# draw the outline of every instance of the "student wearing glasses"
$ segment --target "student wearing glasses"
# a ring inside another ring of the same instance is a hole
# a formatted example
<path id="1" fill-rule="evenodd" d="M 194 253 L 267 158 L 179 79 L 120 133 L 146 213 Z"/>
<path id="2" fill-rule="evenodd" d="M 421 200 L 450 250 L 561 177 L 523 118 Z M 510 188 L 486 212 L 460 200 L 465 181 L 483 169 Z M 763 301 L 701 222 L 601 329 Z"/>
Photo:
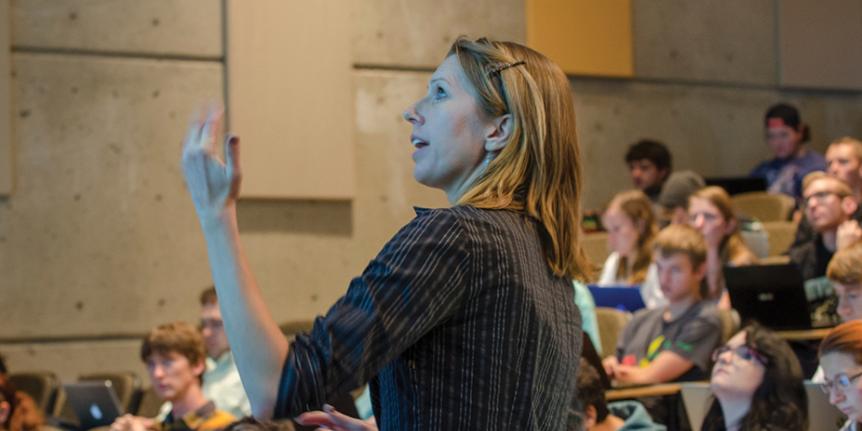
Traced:
<path id="1" fill-rule="evenodd" d="M 705 418 L 701 429 L 705 431 L 796 430 L 802 431 L 808 429 L 807 402 L 800 365 L 787 342 L 780 338 L 773 332 L 753 323 L 729 339 L 726 344 L 714 351 L 712 358 L 715 364 L 712 370 L 710 386 L 715 398 Z"/>
<path id="2" fill-rule="evenodd" d="M 836 251 L 852 244 L 862 238 L 862 229 L 856 221 L 851 218 L 858 206 L 849 186 L 841 180 L 821 172 L 815 172 L 806 176 L 803 183 L 803 203 L 806 217 L 815 232 L 815 236 L 810 240 L 792 247 L 788 253 L 791 261 L 799 266 L 803 279 L 807 280 L 825 276 L 828 263 Z"/>
<path id="3" fill-rule="evenodd" d="M 862 429 L 859 424 L 862 419 L 862 363 L 862 321 L 854 320 L 835 327 L 823 340 L 820 346 L 820 364 L 824 371 L 825 377 L 822 387 L 825 393 L 829 394 L 829 401 L 848 417 L 847 423 L 842 427 L 840 431 L 856 431 Z"/>

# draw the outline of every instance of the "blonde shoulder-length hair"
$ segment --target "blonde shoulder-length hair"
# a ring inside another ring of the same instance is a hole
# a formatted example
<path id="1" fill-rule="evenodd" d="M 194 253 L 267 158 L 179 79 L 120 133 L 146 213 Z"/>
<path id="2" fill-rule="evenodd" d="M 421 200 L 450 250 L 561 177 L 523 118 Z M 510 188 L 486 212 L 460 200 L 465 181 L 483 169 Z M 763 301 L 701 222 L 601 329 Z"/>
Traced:
<path id="1" fill-rule="evenodd" d="M 484 38 L 475 41 L 459 38 L 450 49 L 449 55 L 455 55 L 475 90 L 478 104 L 484 113 L 493 119 L 510 113 L 512 125 L 509 140 L 457 203 L 481 208 L 514 210 L 535 218 L 543 227 L 542 239 L 548 265 L 557 276 L 582 279 L 588 276 L 591 270 L 581 244 L 581 188 L 582 168 L 575 124 L 574 104 L 568 79 L 559 67 L 543 55 L 527 47 L 511 42 L 492 41 Z"/>

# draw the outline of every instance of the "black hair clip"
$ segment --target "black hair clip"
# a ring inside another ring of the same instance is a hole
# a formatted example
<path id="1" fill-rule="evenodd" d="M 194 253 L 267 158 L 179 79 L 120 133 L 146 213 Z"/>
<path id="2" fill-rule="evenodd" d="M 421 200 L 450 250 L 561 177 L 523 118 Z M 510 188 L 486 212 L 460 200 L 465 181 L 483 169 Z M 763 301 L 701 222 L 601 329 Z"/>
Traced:
<path id="1" fill-rule="evenodd" d="M 525 65 L 525 61 L 521 60 L 516 62 L 508 63 L 497 63 L 491 64 L 487 66 L 487 73 L 490 75 L 499 75 L 502 71 L 515 66 Z"/>

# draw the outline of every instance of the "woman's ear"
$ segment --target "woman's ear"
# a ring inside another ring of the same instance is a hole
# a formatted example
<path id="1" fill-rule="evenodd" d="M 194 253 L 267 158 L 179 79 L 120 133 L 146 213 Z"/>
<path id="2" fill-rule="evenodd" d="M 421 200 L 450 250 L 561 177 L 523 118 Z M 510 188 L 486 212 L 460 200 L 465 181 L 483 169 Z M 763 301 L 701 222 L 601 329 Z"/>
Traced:
<path id="1" fill-rule="evenodd" d="M 739 222 L 735 219 L 730 219 L 732 220 L 728 220 L 725 226 L 724 233 L 725 236 L 729 235 L 736 230 L 738 223 Z"/>
<path id="2" fill-rule="evenodd" d="M 512 114 L 506 114 L 492 119 L 487 129 L 484 148 L 487 153 L 496 153 L 502 150 L 508 142 L 512 132 L 513 125 Z"/>

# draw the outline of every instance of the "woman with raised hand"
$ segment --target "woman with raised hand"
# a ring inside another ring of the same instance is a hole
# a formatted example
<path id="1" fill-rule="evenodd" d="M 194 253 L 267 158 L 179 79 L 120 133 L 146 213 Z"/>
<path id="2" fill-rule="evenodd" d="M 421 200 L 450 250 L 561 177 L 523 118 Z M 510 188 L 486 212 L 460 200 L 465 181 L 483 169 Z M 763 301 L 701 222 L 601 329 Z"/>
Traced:
<path id="1" fill-rule="evenodd" d="M 184 145 L 183 170 L 206 240 L 209 259 L 228 336 L 256 417 L 291 417 L 322 406 L 326 400 L 369 381 L 377 424 L 382 430 L 471 429 L 515 428 L 533 430 L 562 430 L 574 388 L 581 343 L 580 319 L 572 297 L 571 278 L 582 278 L 588 266 L 580 245 L 581 166 L 571 90 L 564 72 L 540 53 L 512 42 L 458 39 L 430 79 L 427 93 L 403 113 L 411 126 L 415 180 L 445 192 L 452 207 L 419 211 L 386 245 L 312 329 L 289 345 L 269 314 L 241 247 L 235 208 L 240 186 L 239 140 L 227 138 L 225 164 L 213 155 L 220 114 L 212 112 L 204 122 L 192 124 Z"/>
<path id="2" fill-rule="evenodd" d="M 773 332 L 756 324 L 752 324 L 739 332 L 713 353 L 714 365 L 710 381 L 711 390 L 715 398 L 700 428 L 704 431 L 750 431 L 759 430 L 803 431 L 808 429 L 807 401 L 800 364 L 788 343 Z"/>

